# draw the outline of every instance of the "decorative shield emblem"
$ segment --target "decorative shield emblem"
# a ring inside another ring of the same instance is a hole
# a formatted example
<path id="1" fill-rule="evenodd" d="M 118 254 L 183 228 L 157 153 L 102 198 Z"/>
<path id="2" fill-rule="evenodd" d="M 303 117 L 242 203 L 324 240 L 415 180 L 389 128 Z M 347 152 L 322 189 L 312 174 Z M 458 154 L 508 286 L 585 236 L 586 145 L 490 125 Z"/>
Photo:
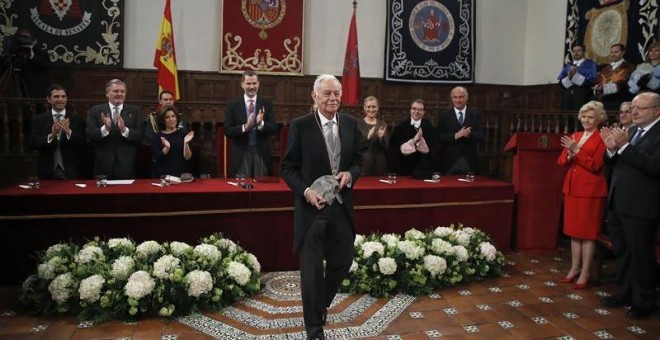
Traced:
<path id="1" fill-rule="evenodd" d="M 49 0 L 50 5 L 54 12 L 58 17 L 61 20 L 65 17 L 71 6 L 72 2 L 72 0 Z"/>
<path id="2" fill-rule="evenodd" d="M 278 25 L 284 17 L 286 12 L 286 0 L 242 0 L 242 5 L 241 7 L 243 15 L 247 22 L 254 27 L 261 29 L 259 34 L 260 38 L 265 39 L 268 37 L 266 29 L 272 28 Z"/>

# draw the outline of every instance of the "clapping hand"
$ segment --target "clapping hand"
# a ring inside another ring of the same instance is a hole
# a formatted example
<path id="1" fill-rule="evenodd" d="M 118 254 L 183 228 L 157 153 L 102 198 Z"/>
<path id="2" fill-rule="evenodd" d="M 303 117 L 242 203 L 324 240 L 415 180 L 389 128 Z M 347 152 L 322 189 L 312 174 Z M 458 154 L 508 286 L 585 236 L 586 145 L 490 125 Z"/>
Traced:
<path id="1" fill-rule="evenodd" d="M 368 132 L 367 137 L 367 139 L 370 139 L 375 131 L 376 127 L 377 126 L 373 126 Z"/>
<path id="2" fill-rule="evenodd" d="M 617 127 L 604 127 L 600 129 L 601 133 L 601 137 L 607 148 L 609 150 L 613 152 L 617 149 L 628 143 L 628 135 L 625 128 Z"/>
<path id="3" fill-rule="evenodd" d="M 70 120 L 67 118 L 65 118 L 57 122 L 62 130 L 68 135 L 71 133 L 70 126 Z"/>
<path id="4" fill-rule="evenodd" d="M 124 133 L 126 128 L 124 119 L 123 119 L 120 114 L 117 118 L 117 124 L 119 129 L 122 134 Z"/>
<path id="5" fill-rule="evenodd" d="M 58 136 L 61 130 L 61 126 L 59 121 L 54 121 L 51 130 L 51 135 L 53 139 L 57 139 Z"/>
<path id="6" fill-rule="evenodd" d="M 247 131 L 251 129 L 255 123 L 255 115 L 254 113 L 250 113 L 248 117 L 245 126 L 245 130 Z"/>
<path id="7" fill-rule="evenodd" d="M 161 142 L 161 144 L 162 144 L 164 148 L 169 149 L 170 147 L 170 143 L 166 138 L 161 136 L 160 138 Z"/>
<path id="8" fill-rule="evenodd" d="M 194 131 L 189 131 L 191 132 L 188 132 L 184 138 L 184 143 L 188 143 L 193 139 L 194 135 Z"/>
<path id="9" fill-rule="evenodd" d="M 471 133 L 471 127 L 463 127 L 458 131 L 457 131 L 455 135 L 455 139 L 457 140 L 464 137 L 469 137 Z"/>
<path id="10" fill-rule="evenodd" d="M 577 71 L 577 67 L 573 65 L 568 73 L 568 78 L 572 78 L 575 74 Z"/>
<path id="11" fill-rule="evenodd" d="M 419 128 L 416 134 L 413 138 L 413 143 L 416 145 L 423 137 L 423 130 L 420 128 Z"/>
<path id="12" fill-rule="evenodd" d="M 378 138 L 381 139 L 384 137 L 387 129 L 387 126 L 385 125 L 383 125 L 379 127 L 377 134 Z"/>
<path id="13" fill-rule="evenodd" d="M 577 143 L 570 137 L 565 135 L 560 138 L 560 142 L 562 146 L 568 150 L 571 154 L 575 154 L 579 151 L 577 145 Z"/>
<path id="14" fill-rule="evenodd" d="M 264 116 L 264 112 L 263 107 L 259 112 L 256 118 L 256 125 L 258 126 L 263 122 Z"/>
<path id="15" fill-rule="evenodd" d="M 103 125 L 105 125 L 107 130 L 109 131 L 111 129 L 112 123 L 112 119 L 110 115 L 110 114 L 103 112 L 101 114 L 101 119 L 103 123 Z"/>

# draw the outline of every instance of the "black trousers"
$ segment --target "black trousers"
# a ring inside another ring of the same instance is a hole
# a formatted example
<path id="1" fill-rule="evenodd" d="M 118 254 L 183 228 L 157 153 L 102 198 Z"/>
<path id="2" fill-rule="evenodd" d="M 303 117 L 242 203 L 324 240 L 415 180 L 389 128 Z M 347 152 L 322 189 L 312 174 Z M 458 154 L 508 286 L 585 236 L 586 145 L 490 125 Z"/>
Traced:
<path id="1" fill-rule="evenodd" d="M 331 304 L 342 282 L 349 270 L 353 260 L 354 236 L 352 225 L 348 213 L 343 205 L 335 201 L 332 205 L 324 207 L 317 215 L 312 224 L 307 231 L 300 246 L 299 256 L 301 272 L 301 286 L 304 320 L 308 338 L 323 337 L 322 313 Z"/>
<path id="2" fill-rule="evenodd" d="M 621 301 L 631 301 L 633 306 L 649 309 L 656 307 L 657 297 L 656 288 L 658 281 L 658 274 L 657 261 L 655 253 L 655 242 L 658 229 L 658 221 L 619 215 L 611 207 L 608 211 L 608 231 L 612 242 L 616 263 L 616 287 L 615 298 Z"/>

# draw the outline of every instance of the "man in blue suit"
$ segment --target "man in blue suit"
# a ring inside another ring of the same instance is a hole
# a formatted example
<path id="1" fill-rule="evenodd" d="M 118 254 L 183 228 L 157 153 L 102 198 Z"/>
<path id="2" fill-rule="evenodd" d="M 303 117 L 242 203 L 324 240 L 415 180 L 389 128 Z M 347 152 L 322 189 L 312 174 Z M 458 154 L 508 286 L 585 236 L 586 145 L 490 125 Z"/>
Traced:
<path id="1" fill-rule="evenodd" d="M 348 273 L 353 257 L 354 228 L 353 215 L 353 188 L 361 171 L 361 135 L 354 117 L 338 112 L 341 98 L 341 84 L 334 76 L 325 74 L 317 77 L 314 83 L 312 98 L 318 109 L 312 113 L 293 120 L 290 126 L 286 151 L 282 162 L 281 173 L 285 181 L 294 193 L 295 200 L 293 248 L 299 253 L 301 273 L 301 286 L 304 320 L 308 339 L 324 339 L 323 326 L 326 322 L 327 310 L 334 298 L 342 281 Z M 339 191 L 335 200 L 328 202 L 322 193 L 312 188 L 314 182 L 321 177 L 329 175 L 336 180 Z"/>
<path id="2" fill-rule="evenodd" d="M 561 108 L 563 110 L 577 111 L 590 100 L 591 94 L 591 85 L 596 77 L 597 71 L 597 65 L 591 60 L 585 58 L 585 46 L 579 43 L 574 43 L 571 48 L 573 61 L 565 65 L 558 77 L 559 82 L 562 87 Z"/>

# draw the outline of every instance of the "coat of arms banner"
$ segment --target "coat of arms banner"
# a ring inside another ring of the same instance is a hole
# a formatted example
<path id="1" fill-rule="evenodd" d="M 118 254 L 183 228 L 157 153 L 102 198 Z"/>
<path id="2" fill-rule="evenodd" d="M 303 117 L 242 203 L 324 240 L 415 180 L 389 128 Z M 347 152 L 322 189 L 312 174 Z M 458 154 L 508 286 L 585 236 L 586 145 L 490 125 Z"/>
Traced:
<path id="1" fill-rule="evenodd" d="M 440 1 L 430 0 L 421 1 L 401 0 L 387 0 L 385 79 L 390 81 L 436 83 L 474 83 L 475 35 L 475 0 L 444 0 Z"/>
<path id="2" fill-rule="evenodd" d="M 241 73 L 246 70 L 252 70 L 264 74 L 303 75 L 303 28 L 304 0 L 224 0 L 222 7 L 222 19 L 220 71 L 226 73 Z"/>
<path id="3" fill-rule="evenodd" d="M 34 48 L 43 50 L 47 53 L 51 63 L 62 65 L 79 65 L 121 67 L 123 63 L 123 8 L 124 0 L 99 0 L 95 1 L 71 0 L 0 0 L 0 51 L 4 55 L 12 52 L 5 49 L 12 46 L 10 41 L 12 36 L 21 30 L 29 30 L 33 38 Z"/>
<path id="4" fill-rule="evenodd" d="M 658 14 L 660 10 L 660 4 L 656 1 L 606 0 L 569 0 L 567 4 L 566 35 L 564 46 L 565 51 L 564 58 L 566 63 L 571 60 L 571 45 L 577 42 L 584 43 L 586 50 L 585 55 L 598 64 L 605 64 L 610 62 L 609 52 L 612 45 L 618 43 L 623 43 L 626 47 L 625 59 L 636 64 L 642 62 L 649 46 L 660 39 L 660 25 L 658 21 Z"/>

